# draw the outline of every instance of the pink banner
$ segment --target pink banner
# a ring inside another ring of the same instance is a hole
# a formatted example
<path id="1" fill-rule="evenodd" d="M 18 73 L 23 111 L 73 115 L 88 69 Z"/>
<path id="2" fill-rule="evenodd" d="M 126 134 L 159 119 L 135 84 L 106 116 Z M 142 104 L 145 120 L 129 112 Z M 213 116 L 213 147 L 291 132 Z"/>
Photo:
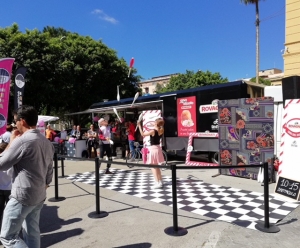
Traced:
<path id="1" fill-rule="evenodd" d="M 4 133 L 6 131 L 7 119 L 8 107 L 10 91 L 10 87 L 12 68 L 15 59 L 13 58 L 2 58 L 4 59 L 0 59 L 0 135 Z"/>

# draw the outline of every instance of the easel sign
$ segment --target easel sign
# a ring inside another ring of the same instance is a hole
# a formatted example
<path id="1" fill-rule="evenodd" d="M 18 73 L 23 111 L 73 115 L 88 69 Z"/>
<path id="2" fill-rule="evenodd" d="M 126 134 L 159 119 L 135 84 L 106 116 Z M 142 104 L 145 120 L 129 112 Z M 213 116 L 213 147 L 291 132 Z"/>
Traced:
<path id="1" fill-rule="evenodd" d="M 275 189 L 275 193 L 280 195 L 286 198 L 289 198 L 294 200 L 297 201 L 299 197 L 300 189 L 300 182 L 287 178 L 280 176 L 279 175 Z"/>
<path id="2" fill-rule="evenodd" d="M 218 137 L 218 133 L 191 133 L 189 134 L 188 145 L 187 149 L 186 160 L 185 165 L 194 166 L 220 166 L 216 163 L 212 163 L 195 161 L 191 161 L 191 153 L 192 153 L 194 149 L 193 146 L 193 142 L 194 138 L 213 138 L 217 138 Z"/>

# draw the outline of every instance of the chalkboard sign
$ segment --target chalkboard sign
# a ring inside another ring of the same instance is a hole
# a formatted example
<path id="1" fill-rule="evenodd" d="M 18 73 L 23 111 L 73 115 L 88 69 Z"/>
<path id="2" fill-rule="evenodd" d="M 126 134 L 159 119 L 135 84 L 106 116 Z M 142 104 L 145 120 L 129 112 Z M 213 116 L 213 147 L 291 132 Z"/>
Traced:
<path id="1" fill-rule="evenodd" d="M 295 200 L 298 200 L 300 189 L 300 182 L 290 179 L 279 176 L 275 189 L 275 193 L 279 194 L 286 197 L 291 198 Z"/>

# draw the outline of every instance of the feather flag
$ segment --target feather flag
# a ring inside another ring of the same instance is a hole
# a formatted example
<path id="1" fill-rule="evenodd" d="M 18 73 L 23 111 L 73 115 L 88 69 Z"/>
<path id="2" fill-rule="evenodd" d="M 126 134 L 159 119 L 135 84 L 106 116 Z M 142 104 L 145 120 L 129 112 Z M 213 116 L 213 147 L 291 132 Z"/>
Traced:
<path id="1" fill-rule="evenodd" d="M 4 59 L 0 59 L 0 135 L 4 133 L 6 130 L 7 121 L 8 107 L 9 101 L 10 87 L 11 79 L 12 67 L 15 59 L 13 58 L 2 58 Z"/>
<path id="2" fill-rule="evenodd" d="M 130 63 L 128 75 L 129 78 L 131 71 L 131 70 L 134 64 L 134 57 L 132 57 Z"/>

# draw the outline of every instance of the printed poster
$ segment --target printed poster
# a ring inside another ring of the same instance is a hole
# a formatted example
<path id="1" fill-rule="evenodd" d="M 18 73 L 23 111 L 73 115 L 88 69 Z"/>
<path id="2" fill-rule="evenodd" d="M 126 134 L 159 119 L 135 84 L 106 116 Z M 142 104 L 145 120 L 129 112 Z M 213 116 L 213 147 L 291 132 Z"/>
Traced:
<path id="1" fill-rule="evenodd" d="M 278 175 L 295 180 L 300 182 L 300 168 L 299 164 L 300 144 L 300 99 L 294 99 L 292 100 L 286 100 L 283 118 L 283 131 L 281 143 L 280 160 L 280 164 L 278 172 Z"/>
<path id="2" fill-rule="evenodd" d="M 274 105 L 272 97 L 262 97 L 258 98 L 247 98 L 227 100 L 218 100 L 219 132 L 219 141 L 220 165 L 230 166 L 231 165 L 258 165 L 261 163 L 268 162 L 271 168 L 271 161 L 274 156 Z M 232 168 L 230 169 L 221 169 L 221 174 L 257 179 L 259 168 L 242 168 L 240 169 Z"/>
<path id="3" fill-rule="evenodd" d="M 155 125 L 155 120 L 159 118 L 161 118 L 161 110 L 149 110 L 147 111 L 143 111 L 143 132 L 149 132 L 149 131 L 154 129 Z M 145 136 L 143 139 L 143 145 L 144 147 L 150 145 L 150 136 Z"/>
<path id="4" fill-rule="evenodd" d="M 188 137 L 190 133 L 195 133 L 196 131 L 196 99 L 197 98 L 194 96 L 189 97 L 177 98 L 177 111 L 178 115 L 177 118 L 178 136 L 181 137 Z"/>

